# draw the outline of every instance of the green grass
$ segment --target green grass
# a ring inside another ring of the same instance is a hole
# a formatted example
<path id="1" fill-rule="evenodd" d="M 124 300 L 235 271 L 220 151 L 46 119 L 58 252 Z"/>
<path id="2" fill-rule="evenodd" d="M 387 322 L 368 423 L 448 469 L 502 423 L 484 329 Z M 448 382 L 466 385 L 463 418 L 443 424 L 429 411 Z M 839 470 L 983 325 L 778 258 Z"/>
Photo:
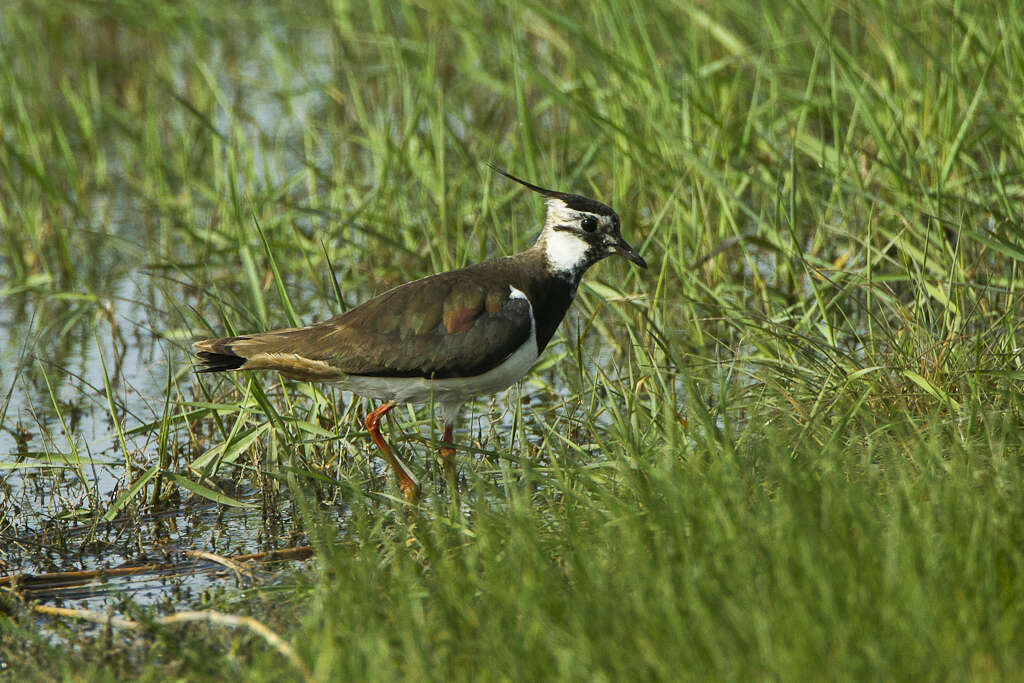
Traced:
<path id="1" fill-rule="evenodd" d="M 317 547 L 316 571 L 213 601 L 218 610 L 256 615 L 292 643 L 318 679 L 1011 680 L 1024 678 L 1024 436 L 1020 266 L 1024 258 L 1024 10 L 1015 3 L 839 3 L 816 0 L 555 3 L 418 2 L 350 9 L 343 3 L 50 3 L 17 0 L 0 17 L 0 423 L 1 463 L 61 463 L 2 478 L 0 532 L 7 542 L 32 524 L 90 523 L 167 508 L 187 493 L 237 505 L 234 483 L 256 491 L 265 510 L 294 504 L 299 528 Z M 375 467 L 359 419 L 365 406 L 334 391 L 265 377 L 194 380 L 186 358 L 189 339 L 321 319 L 399 282 L 526 247 L 539 229 L 541 201 L 488 171 L 490 161 L 544 185 L 596 196 L 619 210 L 625 235 L 652 265 L 643 273 L 611 258 L 588 275 L 574 310 L 533 375 L 502 399 L 478 402 L 460 428 L 463 513 L 455 514 L 430 450 L 438 431 L 425 409 L 387 427 L 430 494 L 418 510 L 396 503 L 394 484 Z M 30 677 L 272 679 L 299 675 L 277 652 L 244 631 L 164 628 L 111 645 L 104 633 L 38 621 L 10 600 L 0 621 L 0 661 Z"/>

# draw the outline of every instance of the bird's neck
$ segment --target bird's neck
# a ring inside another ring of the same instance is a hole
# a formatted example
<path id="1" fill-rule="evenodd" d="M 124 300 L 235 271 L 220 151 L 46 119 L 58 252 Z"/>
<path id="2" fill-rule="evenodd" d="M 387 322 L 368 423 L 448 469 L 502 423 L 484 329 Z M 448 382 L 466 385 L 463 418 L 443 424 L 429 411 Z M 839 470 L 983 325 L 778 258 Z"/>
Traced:
<path id="1" fill-rule="evenodd" d="M 558 267 L 558 262 L 552 263 L 548 253 L 549 246 L 541 239 L 533 247 L 509 260 L 518 263 L 516 282 L 516 287 L 526 293 L 531 303 L 536 329 L 538 353 L 542 351 L 553 336 L 572 303 L 579 283 L 586 266 L 575 269 L 563 269 Z"/>

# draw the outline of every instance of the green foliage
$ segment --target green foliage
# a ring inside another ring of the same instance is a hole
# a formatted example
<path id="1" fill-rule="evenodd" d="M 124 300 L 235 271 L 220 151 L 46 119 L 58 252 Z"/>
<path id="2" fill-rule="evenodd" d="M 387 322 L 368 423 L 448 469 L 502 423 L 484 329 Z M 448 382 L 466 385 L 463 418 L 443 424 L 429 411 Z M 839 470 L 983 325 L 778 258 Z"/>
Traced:
<path id="1" fill-rule="evenodd" d="M 983 677 L 1020 670 L 1020 616 L 1010 605 L 1020 605 L 1021 521 L 1024 506 L 995 489 L 1018 491 L 1023 483 L 1017 455 L 976 455 L 982 442 L 1019 454 L 1020 438 L 1012 424 L 986 426 L 954 443 L 934 425 L 919 434 L 897 433 L 864 438 L 860 455 L 845 447 L 822 450 L 809 441 L 786 454 L 794 435 L 770 428 L 738 453 L 698 451 L 685 459 L 658 447 L 630 464 L 618 453 L 614 467 L 575 475 L 569 487 L 550 483 L 543 475 L 525 476 L 507 491 L 507 505 L 475 508 L 464 526 L 433 516 L 384 524 L 367 516 L 346 534 L 358 547 L 332 553 L 319 607 L 307 620 L 302 640 L 309 661 L 318 662 L 325 679 L 366 671 L 370 679 L 433 678 L 533 680 L 551 678 L 585 679 L 597 673 L 610 679 L 865 679 L 886 672 L 910 679 Z"/>
<path id="2" fill-rule="evenodd" d="M 0 345 L 3 434 L 24 440 L 10 405 L 33 417 L 38 435 L 0 470 L 68 478 L 93 521 L 162 504 L 171 492 L 245 505 L 223 479 L 260 490 L 265 507 L 289 496 L 318 551 L 318 571 L 290 587 L 291 610 L 272 621 L 322 679 L 1015 679 L 1024 673 L 1024 476 L 1020 354 L 1024 77 L 1024 13 L 1016 3 L 885 3 L 692 1 L 321 3 L 14 2 L 0 16 Z M 430 412 L 404 413 L 390 435 L 431 493 L 421 510 L 405 508 L 368 457 L 357 403 L 335 391 L 263 377 L 193 381 L 186 360 L 189 339 L 319 319 L 408 279 L 524 248 L 539 229 L 540 201 L 487 170 L 488 161 L 545 185 L 596 196 L 619 210 L 625 234 L 652 266 L 644 273 L 611 259 L 588 275 L 572 316 L 520 393 L 478 406 L 459 432 L 463 514 L 451 515 L 449 491 L 431 463 Z M 88 648 L 49 666 L 43 639 L 3 616 L 0 655 L 37 675 L 276 679 L 297 674 L 257 640 L 159 631 L 155 655 L 129 653 L 114 663 Z M 78 407 L 97 398 L 113 446 L 84 449 Z M 92 480 L 96 450 L 120 467 L 113 491 Z M 159 353 L 131 350 L 144 335 L 160 339 Z"/>

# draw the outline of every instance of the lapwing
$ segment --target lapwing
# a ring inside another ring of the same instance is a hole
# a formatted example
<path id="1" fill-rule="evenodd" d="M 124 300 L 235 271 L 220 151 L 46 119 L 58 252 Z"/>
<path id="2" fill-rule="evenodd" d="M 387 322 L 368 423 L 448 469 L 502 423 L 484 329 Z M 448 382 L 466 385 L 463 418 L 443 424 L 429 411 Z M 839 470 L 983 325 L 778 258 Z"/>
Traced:
<path id="1" fill-rule="evenodd" d="M 498 173 L 546 197 L 546 220 L 536 243 L 521 253 L 418 279 L 385 292 L 340 315 L 312 325 L 196 342 L 194 346 L 200 373 L 234 370 L 275 370 L 289 378 L 337 383 L 342 389 L 381 402 L 365 419 L 365 427 L 395 474 L 405 497 L 414 501 L 419 495 L 419 484 L 381 436 L 378 423 L 398 403 L 435 403 L 445 421 L 441 462 L 454 485 L 453 425 L 461 405 L 469 399 L 502 391 L 521 379 L 535 363 L 568 311 L 585 270 L 607 256 L 617 254 L 644 269 L 647 262 L 620 235 L 620 218 L 611 207 L 583 196 L 543 188 L 495 168 Z"/>

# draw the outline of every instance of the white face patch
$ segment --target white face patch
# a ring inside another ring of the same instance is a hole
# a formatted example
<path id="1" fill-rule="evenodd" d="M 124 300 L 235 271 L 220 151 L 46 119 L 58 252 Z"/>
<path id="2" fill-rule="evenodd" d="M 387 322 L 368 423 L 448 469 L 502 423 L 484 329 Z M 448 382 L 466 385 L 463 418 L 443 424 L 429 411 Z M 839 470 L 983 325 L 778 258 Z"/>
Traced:
<path id="1" fill-rule="evenodd" d="M 611 227 L 612 220 L 610 216 L 575 210 L 568 207 L 563 200 L 556 198 L 546 200 L 547 211 L 544 229 L 548 230 L 559 225 L 578 225 L 583 217 L 589 216 L 597 219 L 599 226 L 605 230 Z"/>
<path id="2" fill-rule="evenodd" d="M 580 212 L 570 209 L 563 200 L 556 198 L 550 198 L 545 202 L 547 209 L 544 229 L 547 230 L 557 225 L 566 225 L 575 223 L 579 218 Z"/>
<path id="3" fill-rule="evenodd" d="M 587 254 L 589 247 L 588 243 L 572 232 L 552 230 L 546 236 L 544 243 L 546 259 L 552 270 L 558 273 L 575 274 L 588 264 Z"/>
<path id="4" fill-rule="evenodd" d="M 591 261 L 586 255 L 590 246 L 579 234 L 563 229 L 555 229 L 561 226 L 578 227 L 584 217 L 595 217 L 602 228 L 606 228 L 611 219 L 609 217 L 576 210 L 569 207 L 562 199 L 551 198 L 546 201 L 547 210 L 546 219 L 542 238 L 544 245 L 546 260 L 554 272 L 576 277 Z"/>

